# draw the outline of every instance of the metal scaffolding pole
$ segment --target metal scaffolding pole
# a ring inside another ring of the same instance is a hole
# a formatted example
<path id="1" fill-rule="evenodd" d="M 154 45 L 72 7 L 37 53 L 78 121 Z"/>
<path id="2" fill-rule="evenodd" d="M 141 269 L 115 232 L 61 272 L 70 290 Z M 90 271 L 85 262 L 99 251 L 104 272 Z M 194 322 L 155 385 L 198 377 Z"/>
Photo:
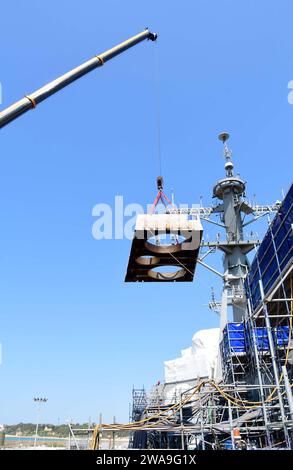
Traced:
<path id="1" fill-rule="evenodd" d="M 290 414 L 290 418 L 293 422 L 293 402 L 292 389 L 289 380 L 286 366 L 282 366 L 282 371 L 284 379 L 285 388 L 287 397 Z"/>
<path id="2" fill-rule="evenodd" d="M 288 430 L 286 424 L 286 419 L 283 402 L 282 395 L 280 388 L 279 373 L 276 360 L 276 355 L 274 343 L 272 335 L 271 326 L 269 316 L 266 305 L 264 299 L 265 299 L 262 281 L 260 278 L 259 284 L 265 320 L 265 323 L 267 331 L 270 352 L 272 363 L 274 375 L 280 410 L 284 432 L 286 442 L 289 448 L 291 448 L 290 440 Z"/>
<path id="3" fill-rule="evenodd" d="M 232 449 L 235 450 L 235 443 L 233 429 L 233 425 L 232 410 L 230 401 L 228 401 L 228 411 L 229 415 L 230 431 L 231 437 Z"/>
<path id="4" fill-rule="evenodd" d="M 260 396 L 261 400 L 263 416 L 265 424 L 266 430 L 267 442 L 268 446 L 271 446 L 271 438 L 269 428 L 267 413 L 265 403 L 265 397 L 263 385 L 262 376 L 260 368 L 260 364 L 259 360 L 258 349 L 252 317 L 251 307 L 249 298 L 248 300 L 248 305 L 249 317 L 248 321 L 249 323 L 252 336 L 253 344 L 254 355 L 256 363 L 257 372 L 260 392 Z"/>

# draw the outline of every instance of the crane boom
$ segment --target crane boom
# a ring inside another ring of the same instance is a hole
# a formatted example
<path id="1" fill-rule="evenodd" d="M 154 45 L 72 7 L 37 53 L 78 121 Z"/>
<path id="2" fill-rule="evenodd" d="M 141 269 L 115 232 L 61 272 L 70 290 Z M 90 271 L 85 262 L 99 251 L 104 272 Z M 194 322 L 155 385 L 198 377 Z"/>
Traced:
<path id="1" fill-rule="evenodd" d="M 134 36 L 114 47 L 100 54 L 95 56 L 77 67 L 47 84 L 29 95 L 27 95 L 7 108 L 0 112 L 0 129 L 29 110 L 35 108 L 38 104 L 66 86 L 95 69 L 101 66 L 106 62 L 130 48 L 146 39 L 155 41 L 158 35 L 150 32 L 149 29 L 145 29 L 144 31 Z"/>

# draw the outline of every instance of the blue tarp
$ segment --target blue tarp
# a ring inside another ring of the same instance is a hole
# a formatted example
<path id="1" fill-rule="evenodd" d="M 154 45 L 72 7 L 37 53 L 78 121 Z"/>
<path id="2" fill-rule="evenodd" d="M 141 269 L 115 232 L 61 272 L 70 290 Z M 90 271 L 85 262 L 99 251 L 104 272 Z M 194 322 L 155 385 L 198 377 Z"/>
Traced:
<path id="1" fill-rule="evenodd" d="M 265 295 L 272 286 L 293 255 L 293 232 L 292 228 L 293 220 L 293 184 L 292 184 L 281 206 L 264 238 L 251 265 L 250 271 L 245 283 L 247 294 L 251 301 L 252 309 L 255 310 L 258 306 L 261 299 L 259 284 L 259 280 L 262 280 Z"/>
<path id="2" fill-rule="evenodd" d="M 248 346 L 251 342 L 246 340 L 247 331 L 245 331 L 244 323 L 228 323 L 225 328 L 223 334 L 223 344 L 224 352 L 229 353 L 239 353 L 248 352 L 246 348 L 246 342 Z M 279 326 L 272 329 L 272 333 L 274 342 L 277 347 L 287 347 L 289 338 L 289 326 Z M 269 343 L 267 331 L 266 327 L 256 327 L 254 330 L 258 350 L 262 350 L 265 351 L 269 350 Z M 292 342 L 292 348 L 293 346 L 293 340 Z"/>
<path id="3" fill-rule="evenodd" d="M 257 344 L 258 350 L 269 350 L 269 343 L 268 338 L 267 329 L 263 327 L 258 327 L 254 329 L 254 330 L 256 338 L 256 342 Z"/>
<path id="4" fill-rule="evenodd" d="M 285 346 L 285 348 L 288 344 L 289 338 L 289 326 L 280 326 L 278 327 L 277 328 L 276 334 L 277 338 L 277 342 L 278 346 Z M 290 342 L 290 346 L 293 346 L 293 343 Z M 292 333 L 291 335 L 291 341 L 292 339 Z"/>
<path id="5" fill-rule="evenodd" d="M 237 353 L 241 352 L 245 352 L 245 338 L 244 323 L 228 323 L 225 328 L 223 334 L 223 345 L 225 350 L 228 351 Z"/>

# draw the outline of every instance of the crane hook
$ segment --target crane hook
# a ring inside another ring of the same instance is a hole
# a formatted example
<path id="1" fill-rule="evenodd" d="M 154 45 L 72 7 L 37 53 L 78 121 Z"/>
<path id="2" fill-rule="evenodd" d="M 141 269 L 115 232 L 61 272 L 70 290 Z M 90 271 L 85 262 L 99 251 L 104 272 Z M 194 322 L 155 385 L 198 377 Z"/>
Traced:
<path id="1" fill-rule="evenodd" d="M 158 176 L 157 179 L 157 185 L 158 191 L 162 192 L 163 190 L 163 178 L 162 176 Z"/>

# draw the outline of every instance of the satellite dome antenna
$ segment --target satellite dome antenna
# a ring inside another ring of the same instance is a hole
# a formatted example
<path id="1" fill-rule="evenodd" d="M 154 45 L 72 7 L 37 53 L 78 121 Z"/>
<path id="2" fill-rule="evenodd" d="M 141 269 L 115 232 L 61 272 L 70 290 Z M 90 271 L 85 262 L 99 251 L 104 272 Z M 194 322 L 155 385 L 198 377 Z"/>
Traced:
<path id="1" fill-rule="evenodd" d="M 229 177 L 233 176 L 233 170 L 234 166 L 232 160 L 231 161 L 232 156 L 232 152 L 229 148 L 227 144 L 227 142 L 230 136 L 227 132 L 221 132 L 218 137 L 221 142 L 222 140 L 224 147 L 224 158 L 226 159 L 225 168 L 226 172 L 226 176 Z"/>
<path id="2" fill-rule="evenodd" d="M 225 145 L 225 143 L 229 138 L 230 137 L 229 133 L 225 132 L 223 132 L 218 135 L 218 139 L 224 143 Z"/>

